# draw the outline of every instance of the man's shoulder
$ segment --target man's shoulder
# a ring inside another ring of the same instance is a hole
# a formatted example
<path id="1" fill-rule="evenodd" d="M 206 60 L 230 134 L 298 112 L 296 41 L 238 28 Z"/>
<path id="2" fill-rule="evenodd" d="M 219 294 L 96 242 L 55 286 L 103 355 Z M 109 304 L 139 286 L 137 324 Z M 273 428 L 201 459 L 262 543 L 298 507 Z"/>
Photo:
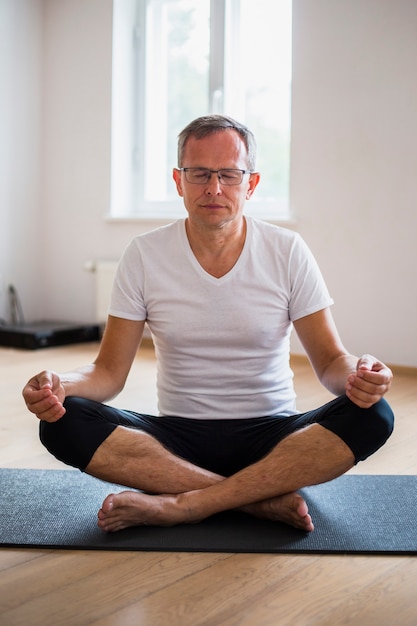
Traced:
<path id="1" fill-rule="evenodd" d="M 135 236 L 131 239 L 124 252 L 123 257 L 126 262 L 137 263 L 138 257 L 145 258 L 159 258 L 161 250 L 167 251 L 173 248 L 177 248 L 178 237 L 180 237 L 181 227 L 183 220 L 178 221 L 167 224 L 160 227 L 154 228 Z M 154 251 L 159 251 L 156 255 Z"/>
<path id="2" fill-rule="evenodd" d="M 292 242 L 300 239 L 300 235 L 295 231 L 285 227 L 251 217 L 246 218 L 251 225 L 251 227 L 255 236 L 260 236 L 271 241 L 288 242 Z"/>
<path id="3" fill-rule="evenodd" d="M 127 247 L 127 251 L 130 251 L 134 255 L 151 253 L 152 250 L 157 249 L 167 249 L 171 245 L 177 245 L 178 239 L 180 236 L 183 220 L 179 220 L 159 227 L 150 229 L 143 233 L 138 234 L 131 239 Z"/>
<path id="4" fill-rule="evenodd" d="M 133 240 L 139 243 L 149 241 L 161 241 L 165 239 L 168 239 L 177 234 L 181 228 L 184 221 L 185 220 L 181 219 L 149 230 L 136 236 Z"/>

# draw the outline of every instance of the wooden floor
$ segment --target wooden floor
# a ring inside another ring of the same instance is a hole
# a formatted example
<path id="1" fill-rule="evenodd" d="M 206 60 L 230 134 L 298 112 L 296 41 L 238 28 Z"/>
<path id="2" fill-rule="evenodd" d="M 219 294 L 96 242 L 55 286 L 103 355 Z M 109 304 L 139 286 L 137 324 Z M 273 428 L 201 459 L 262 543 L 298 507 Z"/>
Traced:
<path id="1" fill-rule="evenodd" d="M 350 624 L 357 626 L 417 626 L 417 558 L 411 557 L 238 554 L 110 552 L 0 548 L 0 626 L 82 626 L 86 625 L 105 626 L 282 626 L 335 626 Z M 37 438 L 37 421 L 26 411 L 21 395 L 21 387 L 31 375 L 46 367 L 63 371 L 92 360 L 96 352 L 96 343 L 30 352 L 0 348 L 0 467 L 65 468 L 45 452 Z M 358 473 L 393 474 L 417 474 L 417 376 L 411 372 L 404 371 L 397 374 L 389 397 L 397 417 L 396 431 L 386 446 L 370 459 L 353 470 Z M 123 394 L 116 401 L 117 406 L 137 407 L 144 412 L 155 412 L 155 366 L 152 349 L 147 348 L 140 351 Z M 300 410 L 317 405 L 330 397 L 316 382 L 305 361 L 298 359 L 294 362 Z"/>

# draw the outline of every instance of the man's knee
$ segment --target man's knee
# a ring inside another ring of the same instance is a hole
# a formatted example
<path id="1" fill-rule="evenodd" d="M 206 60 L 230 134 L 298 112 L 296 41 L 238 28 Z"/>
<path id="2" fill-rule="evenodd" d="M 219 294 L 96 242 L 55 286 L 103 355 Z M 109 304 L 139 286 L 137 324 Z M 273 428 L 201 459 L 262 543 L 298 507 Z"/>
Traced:
<path id="1" fill-rule="evenodd" d="M 52 424 L 41 420 L 39 435 L 42 443 L 52 455 L 64 463 L 82 470 L 87 466 L 97 448 L 108 435 L 113 431 L 116 426 L 100 419 L 99 411 L 95 409 L 95 405 L 99 406 L 98 403 L 93 403 L 77 397 L 68 397 L 64 404 L 66 412 L 62 418 Z"/>
<path id="2" fill-rule="evenodd" d="M 355 451 L 356 462 L 364 460 L 374 453 L 384 445 L 392 433 L 394 425 L 394 415 L 391 408 L 384 398 L 368 409 L 359 409 L 356 413 L 353 423 L 354 434 L 356 435 L 356 453 Z"/>
<path id="3" fill-rule="evenodd" d="M 329 405 L 330 409 L 321 423 L 336 434 L 347 444 L 354 454 L 356 463 L 364 460 L 383 446 L 392 433 L 394 424 L 394 416 L 391 408 L 384 398 L 368 409 L 361 408 L 349 400 L 346 396 L 342 396 Z"/>
<path id="4" fill-rule="evenodd" d="M 363 431 L 365 442 L 368 442 L 368 450 L 364 449 L 364 453 L 360 459 L 362 461 L 382 447 L 391 435 L 394 428 L 394 414 L 390 406 L 386 400 L 382 399 L 371 407 L 365 410 L 365 423 Z"/>

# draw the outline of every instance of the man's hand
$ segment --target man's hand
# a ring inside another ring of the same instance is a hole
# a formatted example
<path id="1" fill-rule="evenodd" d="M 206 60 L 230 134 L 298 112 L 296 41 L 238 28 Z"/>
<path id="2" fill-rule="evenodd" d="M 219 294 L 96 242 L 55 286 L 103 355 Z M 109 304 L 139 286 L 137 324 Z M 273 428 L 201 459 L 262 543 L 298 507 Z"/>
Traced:
<path id="1" fill-rule="evenodd" d="M 368 408 L 379 401 L 390 388 L 393 375 L 390 369 L 384 364 L 371 355 L 366 354 L 359 359 L 357 365 L 356 372 L 349 375 L 345 388 L 346 394 L 349 399 L 361 408 Z"/>
<path id="2" fill-rule="evenodd" d="M 54 422 L 59 420 L 65 413 L 65 408 L 62 406 L 65 398 L 65 391 L 58 374 L 50 371 L 44 371 L 29 380 L 22 392 L 27 408 L 41 420 L 49 422 Z"/>

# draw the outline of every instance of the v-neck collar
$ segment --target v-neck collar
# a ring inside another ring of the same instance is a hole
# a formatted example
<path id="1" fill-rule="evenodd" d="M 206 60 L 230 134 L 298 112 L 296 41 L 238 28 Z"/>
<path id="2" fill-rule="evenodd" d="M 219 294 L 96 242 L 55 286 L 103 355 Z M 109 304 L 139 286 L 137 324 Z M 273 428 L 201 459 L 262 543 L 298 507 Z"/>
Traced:
<path id="1" fill-rule="evenodd" d="M 236 262 L 228 272 L 222 276 L 218 278 L 206 271 L 199 262 L 194 253 L 189 242 L 186 230 L 186 219 L 182 220 L 180 231 L 181 238 L 185 252 L 195 270 L 206 280 L 207 280 L 213 284 L 219 285 L 230 280 L 238 270 L 240 266 L 244 261 L 248 253 L 251 237 L 252 239 L 252 221 L 245 216 L 246 226 L 246 235 L 242 250 Z"/>

